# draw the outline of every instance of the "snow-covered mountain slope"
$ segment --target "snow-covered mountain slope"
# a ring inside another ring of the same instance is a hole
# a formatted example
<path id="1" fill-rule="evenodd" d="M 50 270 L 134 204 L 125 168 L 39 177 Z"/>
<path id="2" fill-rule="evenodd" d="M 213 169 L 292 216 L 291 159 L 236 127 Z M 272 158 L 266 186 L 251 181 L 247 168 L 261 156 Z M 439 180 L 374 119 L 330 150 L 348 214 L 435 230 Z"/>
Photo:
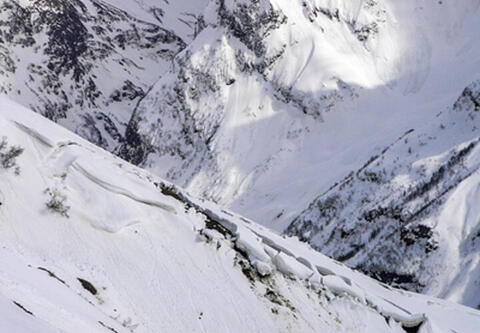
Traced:
<path id="1" fill-rule="evenodd" d="M 433 154 L 446 153 L 438 163 L 457 175 L 428 191 L 428 202 L 447 190 L 462 199 L 457 205 L 471 206 L 473 188 L 461 186 L 465 177 L 474 179 L 475 162 L 464 169 L 448 159 L 464 159 L 461 143 L 475 138 L 462 132 L 463 126 L 452 126 L 447 136 L 441 128 L 420 130 L 423 124 L 432 122 L 438 112 L 453 104 L 464 87 L 480 77 L 479 0 L 463 0 L 459 2 L 372 0 L 337 1 L 327 0 L 201 0 L 196 1 L 114 0 L 5 0 L 0 5 L 0 92 L 46 116 L 96 144 L 177 184 L 279 231 L 290 225 L 287 232 L 309 241 L 318 249 L 323 249 L 326 235 L 316 233 L 323 220 L 313 218 L 318 196 L 382 150 L 412 128 L 409 139 L 421 131 L 432 137 L 443 136 L 437 152 L 423 150 L 417 159 L 404 152 L 388 156 L 404 161 L 403 169 Z M 386 281 L 477 306 L 478 246 L 471 238 L 469 226 L 460 232 L 459 226 L 475 225 L 476 210 L 450 217 L 442 217 L 442 221 L 458 219 L 461 223 L 436 229 L 417 215 L 413 224 L 385 222 L 391 229 L 375 235 L 373 243 L 352 234 L 344 245 L 341 229 L 351 230 L 355 219 L 330 232 L 333 237 L 324 251 Z M 357 217 L 370 206 L 384 209 L 383 203 L 373 199 L 373 203 L 350 201 L 338 215 Z M 388 186 L 367 185 L 369 189 L 397 197 L 399 186 L 388 182 Z M 398 203 L 409 212 L 423 206 L 411 197 Z M 360 200 L 366 184 L 357 179 L 349 190 Z M 402 171 L 414 186 L 426 181 L 430 174 L 419 176 Z M 430 207 L 429 216 L 439 216 L 444 203 Z M 439 240 L 451 232 L 448 228 L 456 229 L 458 240 Z M 365 225 L 360 229 L 367 234 L 377 233 L 378 226 Z M 367 249 L 386 249 L 387 256 L 378 258 Z M 452 267 L 442 263 L 443 271 L 430 265 L 449 259 Z M 386 241 L 388 233 L 401 236 L 394 241 Z M 312 208 L 297 218 L 313 201 Z M 389 172 L 401 172 L 388 165 Z"/>
<path id="2" fill-rule="evenodd" d="M 6 99 L 0 98 L 0 131 L 4 137 L 0 149 L 0 332 L 156 332 L 160 331 L 265 332 L 279 331 L 403 332 L 475 332 L 480 326 L 480 312 L 463 306 L 385 286 L 326 257 L 293 238 L 282 237 L 251 221 L 221 209 L 217 205 L 194 198 L 170 184 L 107 153 L 43 118 Z"/>
<path id="3" fill-rule="evenodd" d="M 318 197 L 285 231 L 290 235 L 296 235 L 322 252 L 370 274 L 385 282 L 445 298 L 480 308 L 480 212 L 479 207 L 480 171 L 480 80 L 466 88 L 450 110 L 439 113 L 428 125 L 409 131 L 372 158 L 362 167 Z"/>
<path id="4" fill-rule="evenodd" d="M 118 151 L 121 156 L 187 188 L 194 193 L 214 200 L 278 230 L 283 230 L 313 199 L 351 171 L 356 169 L 376 151 L 409 129 L 430 120 L 444 107 L 453 103 L 462 89 L 479 77 L 480 42 L 477 28 L 480 24 L 478 12 L 480 1 L 443 2 L 435 1 L 338 1 L 276 0 L 242 1 L 211 1 L 199 17 L 199 27 L 203 28 L 174 59 L 174 67 L 158 81 L 140 104 L 128 127 L 126 144 Z"/>
<path id="5" fill-rule="evenodd" d="M 170 65 L 171 60 L 185 45 L 182 39 L 172 32 L 157 25 L 141 21 L 125 12 L 98 0 L 53 0 L 25 1 L 5 0 L 0 3 L 0 92 L 76 132 L 99 146 L 112 150 L 122 142 L 126 126 L 138 101 L 144 96 L 150 87 Z"/>

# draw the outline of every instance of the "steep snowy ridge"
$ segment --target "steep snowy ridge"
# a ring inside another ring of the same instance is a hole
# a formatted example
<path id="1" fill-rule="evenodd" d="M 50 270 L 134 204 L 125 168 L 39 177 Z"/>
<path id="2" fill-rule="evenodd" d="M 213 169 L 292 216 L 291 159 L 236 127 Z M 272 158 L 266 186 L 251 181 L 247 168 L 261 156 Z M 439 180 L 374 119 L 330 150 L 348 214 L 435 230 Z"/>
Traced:
<path id="1" fill-rule="evenodd" d="M 373 157 L 360 169 L 353 173 L 316 199 L 285 231 L 290 235 L 297 235 L 324 253 L 366 272 L 387 283 L 447 298 L 475 307 L 480 306 L 480 232 L 478 200 L 480 158 L 479 141 L 480 82 L 476 81 L 465 89 L 453 107 L 441 113 L 428 125 L 408 132 L 377 155 Z"/>
<path id="2" fill-rule="evenodd" d="M 480 312 L 456 304 L 387 287 L 326 257 L 294 239 L 282 237 L 242 217 L 221 209 L 217 205 L 195 198 L 170 184 L 107 153 L 41 117 L 6 99 L 0 99 L 0 131 L 5 137 L 1 146 L 0 235 L 0 307 L 1 331 L 33 331 L 38 332 L 77 331 L 102 332 L 209 331 L 281 331 L 400 332 L 406 329 L 421 332 L 473 332 L 480 326 Z"/>

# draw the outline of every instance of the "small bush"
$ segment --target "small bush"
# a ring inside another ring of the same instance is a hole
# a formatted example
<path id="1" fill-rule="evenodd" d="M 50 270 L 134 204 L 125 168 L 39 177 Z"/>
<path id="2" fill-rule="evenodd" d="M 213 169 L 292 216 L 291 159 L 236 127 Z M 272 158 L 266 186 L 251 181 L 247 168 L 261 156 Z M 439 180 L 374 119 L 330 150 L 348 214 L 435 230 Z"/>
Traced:
<path id="1" fill-rule="evenodd" d="M 5 169 L 9 169 L 14 168 L 16 175 L 20 174 L 20 167 L 16 163 L 16 158 L 22 154 L 24 150 L 22 147 L 16 146 L 12 146 L 8 147 L 8 142 L 6 137 L 2 137 L 0 141 L 0 166 Z"/>
<path id="2" fill-rule="evenodd" d="M 61 215 L 68 218 L 69 217 L 68 212 L 70 208 L 70 206 L 66 205 L 67 198 L 66 196 L 55 189 L 51 190 L 50 188 L 46 188 L 45 192 L 50 198 L 46 203 L 47 208 L 53 212 L 59 213 Z"/>

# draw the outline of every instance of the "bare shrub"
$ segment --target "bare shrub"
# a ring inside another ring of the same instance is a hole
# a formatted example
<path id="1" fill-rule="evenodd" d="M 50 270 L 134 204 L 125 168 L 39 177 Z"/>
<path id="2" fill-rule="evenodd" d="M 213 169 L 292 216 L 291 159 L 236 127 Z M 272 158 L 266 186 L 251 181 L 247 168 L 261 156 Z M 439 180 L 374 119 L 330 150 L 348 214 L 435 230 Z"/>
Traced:
<path id="1" fill-rule="evenodd" d="M 16 162 L 16 158 L 22 154 L 24 150 L 21 146 L 8 146 L 8 142 L 6 137 L 2 137 L 0 141 L 0 166 L 5 169 L 9 169 L 14 168 L 16 175 L 20 174 L 20 168 Z"/>
<path id="2" fill-rule="evenodd" d="M 68 212 L 70 208 L 70 206 L 66 205 L 67 197 L 63 194 L 58 191 L 59 190 L 47 188 L 44 192 L 50 197 L 49 199 L 46 203 L 47 208 L 53 212 L 59 213 L 61 215 L 68 218 L 69 217 Z"/>

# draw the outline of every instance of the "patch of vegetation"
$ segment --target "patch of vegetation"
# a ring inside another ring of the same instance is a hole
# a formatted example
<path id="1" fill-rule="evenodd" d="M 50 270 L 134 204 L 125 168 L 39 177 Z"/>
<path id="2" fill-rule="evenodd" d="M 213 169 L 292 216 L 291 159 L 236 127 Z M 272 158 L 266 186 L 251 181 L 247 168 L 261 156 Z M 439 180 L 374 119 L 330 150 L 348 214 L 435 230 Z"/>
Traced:
<path id="1" fill-rule="evenodd" d="M 244 259 L 239 256 L 235 256 L 235 265 L 239 265 L 241 269 L 241 271 L 251 284 L 253 285 L 258 278 L 258 276 L 257 272 L 256 272 L 248 261 L 248 260 Z M 242 256 L 244 256 L 243 253 Z"/>
<path id="2" fill-rule="evenodd" d="M 20 168 L 16 162 L 16 158 L 22 154 L 24 150 L 21 146 L 8 146 L 8 142 L 6 137 L 2 137 L 0 141 L 0 166 L 5 169 L 9 169 L 13 168 L 16 175 L 20 175 Z"/>
<path id="3" fill-rule="evenodd" d="M 432 237 L 433 233 L 430 227 L 423 225 L 418 225 L 411 228 L 403 228 L 401 231 L 401 239 L 405 242 L 407 246 L 412 245 L 415 243 L 418 238 L 424 238 L 428 239 Z"/>
<path id="4" fill-rule="evenodd" d="M 266 298 L 271 302 L 280 306 L 284 306 L 291 310 L 295 312 L 296 311 L 295 307 L 291 304 L 289 300 L 285 298 L 285 297 L 274 290 L 269 288 L 268 287 L 264 296 Z"/>
<path id="5" fill-rule="evenodd" d="M 70 208 L 70 206 L 66 205 L 67 197 L 63 194 L 58 191 L 59 190 L 47 188 L 45 192 L 50 198 L 46 203 L 47 208 L 53 212 L 59 213 L 61 215 L 68 218 L 69 217 L 68 212 Z"/>

